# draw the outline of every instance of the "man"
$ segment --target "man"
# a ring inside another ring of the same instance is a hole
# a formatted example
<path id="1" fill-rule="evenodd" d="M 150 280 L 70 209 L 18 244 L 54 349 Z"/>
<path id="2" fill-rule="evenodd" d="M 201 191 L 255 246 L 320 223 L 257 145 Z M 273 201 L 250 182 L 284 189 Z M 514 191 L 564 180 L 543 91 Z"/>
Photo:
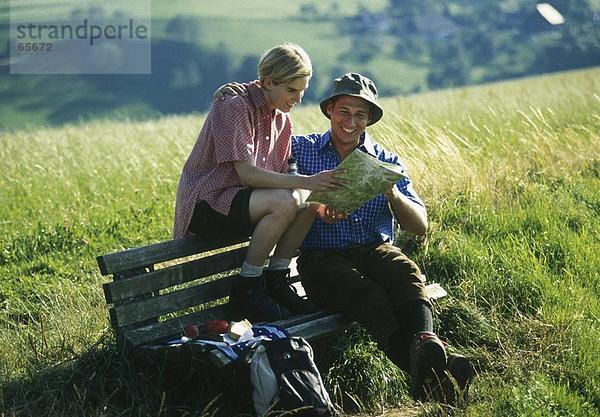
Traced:
<path id="1" fill-rule="evenodd" d="M 424 204 L 413 188 L 410 178 L 406 177 L 385 193 L 375 197 L 350 214 L 337 211 L 334 207 L 312 206 L 307 216 L 297 223 L 298 230 L 310 229 L 300 247 L 301 254 L 297 262 L 303 285 L 309 298 L 325 306 L 329 311 L 340 312 L 364 326 L 380 340 L 388 357 L 411 376 L 411 395 L 418 400 L 433 399 L 453 404 L 456 400 L 454 386 L 447 376 L 447 370 L 456 381 L 466 397 L 466 390 L 474 371 L 469 361 L 461 355 L 447 355 L 443 344 L 434 333 L 432 308 L 424 286 L 418 266 L 392 244 L 395 224 L 399 224 L 405 231 L 418 235 L 426 234 L 427 227 L 427 214 Z M 398 157 L 384 149 L 365 132 L 366 127 L 374 124 L 382 118 L 383 112 L 377 101 L 376 85 L 368 78 L 356 73 L 349 73 L 335 80 L 332 93 L 320 103 L 321 112 L 330 120 L 330 128 L 326 133 L 292 137 L 292 155 L 297 160 L 299 174 L 309 175 L 334 169 L 356 149 L 380 160 L 402 166 Z M 216 98 L 226 94 L 247 94 L 245 85 L 228 84 L 217 91 Z"/>
<path id="2" fill-rule="evenodd" d="M 338 213 L 334 207 L 321 210 L 301 246 L 301 255 L 298 260 L 298 269 L 308 297 L 333 311 L 342 313 L 387 341 L 386 354 L 398 366 L 411 374 L 411 395 L 418 400 L 434 399 L 453 404 L 455 398 L 453 386 L 446 376 L 448 360 L 444 346 L 433 331 L 433 318 L 432 309 L 417 265 L 392 244 L 395 221 L 407 232 L 422 236 L 427 231 L 427 212 L 408 177 L 395 184 L 393 188 L 369 201 L 350 214 Z M 330 128 L 326 133 L 292 137 L 292 154 L 297 161 L 300 174 L 310 175 L 335 168 L 356 149 L 382 161 L 402 166 L 398 157 L 384 149 L 365 132 L 366 127 L 374 124 L 382 118 L 383 112 L 377 101 L 377 92 L 374 82 L 360 74 L 350 73 L 335 80 L 332 93 L 320 103 L 321 110 L 330 121 Z"/>
<path id="3" fill-rule="evenodd" d="M 193 149 L 184 166 L 178 188 L 175 214 L 174 237 L 179 238 L 189 234 L 198 234 L 210 237 L 252 237 L 239 277 L 232 285 L 230 300 L 250 320 L 276 320 L 289 317 L 291 313 L 306 313 L 314 310 L 314 306 L 293 292 L 286 279 L 287 268 L 303 236 L 297 236 L 293 223 L 301 220 L 307 210 L 298 212 L 299 200 L 293 189 L 325 190 L 334 188 L 338 183 L 332 171 L 321 172 L 308 176 L 287 174 L 287 163 L 290 153 L 291 120 L 288 114 L 294 106 L 300 102 L 312 74 L 312 63 L 305 51 L 297 45 L 287 43 L 270 49 L 261 58 L 258 70 L 259 80 L 248 84 L 248 94 L 218 101 L 213 104 Z M 276 244 L 276 248 L 267 270 L 263 270 L 263 265 Z"/>

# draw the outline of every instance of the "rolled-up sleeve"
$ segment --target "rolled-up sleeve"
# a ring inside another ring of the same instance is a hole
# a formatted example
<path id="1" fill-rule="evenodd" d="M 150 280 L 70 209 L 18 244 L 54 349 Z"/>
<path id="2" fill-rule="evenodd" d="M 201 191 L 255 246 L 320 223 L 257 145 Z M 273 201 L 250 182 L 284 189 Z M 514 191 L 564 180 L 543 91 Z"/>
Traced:
<path id="1" fill-rule="evenodd" d="M 406 168 L 404 164 L 397 155 L 391 152 L 386 151 L 382 149 L 378 155 L 378 159 L 384 162 L 391 163 L 396 165 L 402 168 L 402 173 L 406 176 L 398 181 L 396 185 L 400 192 L 405 195 L 408 199 L 417 204 L 425 208 L 425 204 L 414 189 Z"/>
<path id="2" fill-rule="evenodd" d="M 396 184 L 400 192 L 405 195 L 408 199 L 417 204 L 425 208 L 425 204 L 413 188 L 412 181 L 407 177 L 397 182 Z"/>

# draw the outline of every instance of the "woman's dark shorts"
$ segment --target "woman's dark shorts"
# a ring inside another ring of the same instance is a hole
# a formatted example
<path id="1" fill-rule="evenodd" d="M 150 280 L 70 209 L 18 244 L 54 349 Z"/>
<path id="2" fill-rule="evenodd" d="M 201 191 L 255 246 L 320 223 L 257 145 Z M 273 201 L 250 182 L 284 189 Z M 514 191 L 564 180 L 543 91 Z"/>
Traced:
<path id="1" fill-rule="evenodd" d="M 250 197 L 253 190 L 252 188 L 244 188 L 237 193 L 232 202 L 229 213 L 226 216 L 213 210 L 207 202 L 203 201 L 196 204 L 188 230 L 192 233 L 215 238 L 222 237 L 247 237 L 252 235 L 254 228 L 251 221 L 249 210 Z"/>

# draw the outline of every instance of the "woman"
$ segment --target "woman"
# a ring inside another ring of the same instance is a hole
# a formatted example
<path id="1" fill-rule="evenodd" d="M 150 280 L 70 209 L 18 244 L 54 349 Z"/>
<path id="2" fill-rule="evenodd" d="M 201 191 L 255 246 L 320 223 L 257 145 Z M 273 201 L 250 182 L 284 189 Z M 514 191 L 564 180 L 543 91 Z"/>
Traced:
<path id="1" fill-rule="evenodd" d="M 311 304 L 297 296 L 287 284 L 286 278 L 290 259 L 303 238 L 294 227 L 294 223 L 301 221 L 303 212 L 299 210 L 299 198 L 294 189 L 323 190 L 334 189 L 339 183 L 332 170 L 308 176 L 287 175 L 287 162 L 291 152 L 292 123 L 288 114 L 295 105 L 300 103 L 312 75 L 311 60 L 299 45 L 287 43 L 269 49 L 261 58 L 258 69 L 259 80 L 248 84 L 248 94 L 244 96 L 229 96 L 214 102 L 192 151 L 184 166 L 177 193 L 174 234 L 176 239 L 190 233 L 208 236 L 253 236 L 240 273 L 240 279 L 233 283 L 229 301 L 256 320 L 275 320 L 289 316 L 289 310 L 294 313 L 303 313 L 315 310 Z M 276 249 L 267 269 L 263 271 L 263 265 L 276 244 Z"/>

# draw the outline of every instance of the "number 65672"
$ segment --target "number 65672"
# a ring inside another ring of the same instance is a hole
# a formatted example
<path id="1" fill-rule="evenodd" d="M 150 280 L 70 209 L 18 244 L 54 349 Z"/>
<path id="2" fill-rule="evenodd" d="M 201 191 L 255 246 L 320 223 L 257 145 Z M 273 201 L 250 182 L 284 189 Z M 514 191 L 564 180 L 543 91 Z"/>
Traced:
<path id="1" fill-rule="evenodd" d="M 24 52 L 32 51 L 37 52 L 47 52 L 52 50 L 52 43 L 48 43 L 40 42 L 41 43 L 33 42 L 34 43 L 29 42 L 25 43 L 21 42 L 22 43 L 17 43 L 17 51 Z"/>

